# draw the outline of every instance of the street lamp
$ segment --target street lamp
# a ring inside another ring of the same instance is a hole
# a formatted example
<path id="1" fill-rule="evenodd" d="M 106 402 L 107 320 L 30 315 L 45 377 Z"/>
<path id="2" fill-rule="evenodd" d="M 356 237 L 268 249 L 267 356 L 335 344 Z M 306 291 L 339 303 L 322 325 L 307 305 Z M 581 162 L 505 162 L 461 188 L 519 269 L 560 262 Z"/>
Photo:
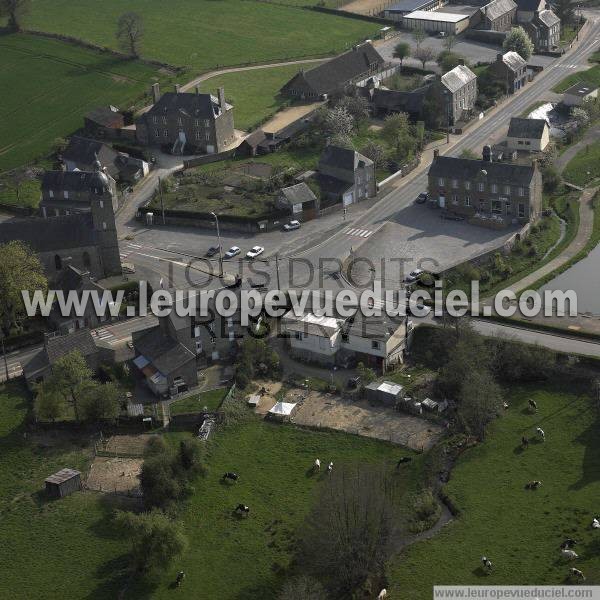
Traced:
<path id="1" fill-rule="evenodd" d="M 216 225 L 217 235 L 218 239 L 219 259 L 219 263 L 220 277 L 223 278 L 223 267 L 222 248 L 220 234 L 219 224 L 218 217 L 215 212 L 209 213 L 214 217 Z"/>
<path id="2" fill-rule="evenodd" d="M 446 122 L 447 144 L 451 143 L 450 142 L 450 95 L 448 90 L 444 88 L 443 92 L 446 102 Z"/>

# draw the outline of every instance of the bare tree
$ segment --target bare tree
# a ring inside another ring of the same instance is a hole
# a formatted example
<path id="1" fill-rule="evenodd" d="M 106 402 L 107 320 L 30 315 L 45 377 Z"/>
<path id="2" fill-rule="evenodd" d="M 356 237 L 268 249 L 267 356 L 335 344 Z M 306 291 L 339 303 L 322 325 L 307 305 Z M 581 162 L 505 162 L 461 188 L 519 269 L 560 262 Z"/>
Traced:
<path id="1" fill-rule="evenodd" d="M 21 21 L 23 16 L 29 12 L 30 6 L 30 0 L 0 0 L 0 17 L 6 17 L 8 20 L 8 28 L 13 31 L 21 31 Z"/>
<path id="2" fill-rule="evenodd" d="M 416 49 L 413 55 L 416 59 L 422 63 L 423 70 L 425 68 L 426 63 L 435 60 L 436 54 L 433 48 L 427 46 L 423 46 Z"/>
<path id="3" fill-rule="evenodd" d="M 421 28 L 416 28 L 413 32 L 413 36 L 415 41 L 416 49 L 419 50 L 420 46 L 424 39 L 425 39 L 426 35 L 425 31 Z"/>
<path id="4" fill-rule="evenodd" d="M 444 43 L 444 47 L 449 53 L 457 42 L 455 35 L 452 35 L 452 34 L 445 38 Z"/>
<path id="5" fill-rule="evenodd" d="M 120 47 L 124 52 L 133 56 L 138 57 L 144 30 L 142 17 L 138 14 L 134 12 L 128 12 L 121 15 L 118 19 L 116 37 Z"/>

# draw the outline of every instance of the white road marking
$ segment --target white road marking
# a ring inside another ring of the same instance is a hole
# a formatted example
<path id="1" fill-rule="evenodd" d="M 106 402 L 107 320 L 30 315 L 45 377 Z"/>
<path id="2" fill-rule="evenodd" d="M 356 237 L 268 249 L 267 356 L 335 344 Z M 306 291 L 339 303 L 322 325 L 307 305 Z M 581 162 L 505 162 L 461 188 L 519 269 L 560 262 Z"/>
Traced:
<path id="1" fill-rule="evenodd" d="M 355 228 L 351 228 L 346 230 L 343 232 L 347 235 L 366 238 L 372 235 L 373 231 L 369 230 Z"/>

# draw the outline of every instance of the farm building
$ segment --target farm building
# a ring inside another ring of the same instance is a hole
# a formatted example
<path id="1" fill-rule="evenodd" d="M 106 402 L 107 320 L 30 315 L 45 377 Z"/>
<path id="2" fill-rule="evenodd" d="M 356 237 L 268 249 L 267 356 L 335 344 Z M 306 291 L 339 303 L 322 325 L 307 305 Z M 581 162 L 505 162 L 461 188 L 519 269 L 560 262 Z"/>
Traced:
<path id="1" fill-rule="evenodd" d="M 568 88 L 563 95 L 563 104 L 570 107 L 575 106 L 580 106 L 585 102 L 597 99 L 598 97 L 598 88 L 595 86 L 581 82 L 579 82 Z"/>
<path id="2" fill-rule="evenodd" d="M 396 404 L 402 397 L 403 386 L 389 381 L 382 382 L 374 382 L 364 387 L 367 399 L 391 406 L 395 406 Z"/>
<path id="3" fill-rule="evenodd" d="M 82 487 L 81 480 L 81 473 L 73 469 L 65 468 L 48 477 L 45 481 L 46 491 L 51 497 L 58 498 L 64 497 L 76 491 L 80 491 Z"/>
<path id="4" fill-rule="evenodd" d="M 469 26 L 471 17 L 467 14 L 444 12 L 433 12 L 421 10 L 417 10 L 404 16 L 403 19 L 404 26 L 409 29 L 421 29 L 428 32 L 443 32 L 449 35 L 457 35 L 466 30 Z"/>
<path id="5" fill-rule="evenodd" d="M 393 21 L 402 21 L 403 16 L 410 13 L 418 10 L 423 11 L 429 11 L 434 10 L 443 6 L 445 2 L 441 0 L 400 0 L 400 1 L 388 7 L 384 11 L 384 17 Z"/>

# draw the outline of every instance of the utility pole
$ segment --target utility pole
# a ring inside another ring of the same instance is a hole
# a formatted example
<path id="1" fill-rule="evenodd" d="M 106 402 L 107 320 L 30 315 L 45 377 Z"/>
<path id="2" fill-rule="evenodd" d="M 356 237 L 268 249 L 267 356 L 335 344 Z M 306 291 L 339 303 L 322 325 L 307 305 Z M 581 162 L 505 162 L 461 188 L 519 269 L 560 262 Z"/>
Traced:
<path id="1" fill-rule="evenodd" d="M 162 222 L 164 226 L 166 224 L 164 207 L 164 203 L 162 185 L 161 179 L 159 176 L 158 180 L 159 186 L 160 199 L 162 218 Z"/>
<path id="2" fill-rule="evenodd" d="M 215 212 L 211 212 L 211 214 L 215 220 L 218 240 L 219 258 L 219 263 L 220 277 L 223 278 L 223 267 L 222 248 L 219 225 L 218 217 Z"/>
<path id="3" fill-rule="evenodd" d="M 9 373 L 6 354 L 5 350 L 4 339 L 4 334 L 0 331 L 0 336 L 2 352 L 4 362 L 6 378 L 6 382 L 8 383 L 9 379 Z"/>
<path id="4" fill-rule="evenodd" d="M 446 124 L 447 142 L 446 142 L 449 146 L 450 140 L 450 95 L 447 89 L 444 91 L 444 95 L 446 98 Z"/>
<path id="5" fill-rule="evenodd" d="M 279 259 L 278 254 L 277 252 L 275 256 L 276 268 L 277 286 L 277 290 L 280 291 L 281 289 L 280 281 L 279 264 Z"/>

